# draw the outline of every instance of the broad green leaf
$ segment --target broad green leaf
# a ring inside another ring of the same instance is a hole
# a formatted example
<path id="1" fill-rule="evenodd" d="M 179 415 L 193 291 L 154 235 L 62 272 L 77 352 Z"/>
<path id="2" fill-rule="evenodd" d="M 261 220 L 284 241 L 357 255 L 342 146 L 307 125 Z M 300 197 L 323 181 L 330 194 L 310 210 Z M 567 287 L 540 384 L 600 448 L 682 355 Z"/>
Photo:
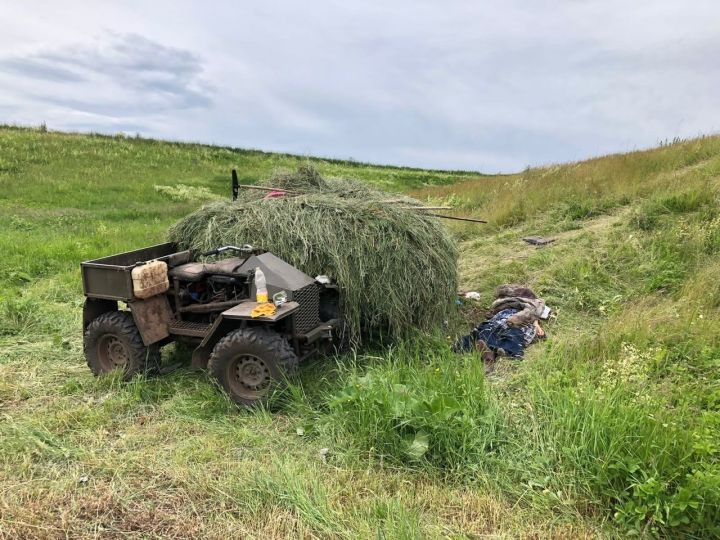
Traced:
<path id="1" fill-rule="evenodd" d="M 427 434 L 423 432 L 419 432 L 415 434 L 415 435 L 407 450 L 407 454 L 414 459 L 420 459 L 428 451 L 429 447 L 429 438 Z"/>

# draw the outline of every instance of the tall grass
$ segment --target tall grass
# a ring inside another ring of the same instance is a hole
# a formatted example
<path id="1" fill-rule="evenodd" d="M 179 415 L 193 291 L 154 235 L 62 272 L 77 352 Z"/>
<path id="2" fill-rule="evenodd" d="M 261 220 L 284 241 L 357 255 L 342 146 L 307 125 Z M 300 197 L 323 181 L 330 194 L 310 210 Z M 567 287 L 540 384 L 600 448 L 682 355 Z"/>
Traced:
<path id="1" fill-rule="evenodd" d="M 718 535 L 720 463 L 720 448 L 714 435 L 720 419 L 716 411 L 691 400 L 683 401 L 664 394 L 658 372 L 670 353 L 664 348 L 644 349 L 623 341 L 619 346 L 611 341 L 601 344 L 587 342 L 573 347 L 555 346 L 531 369 L 522 374 L 514 391 L 500 394 L 485 383 L 481 361 L 474 357 L 454 358 L 446 345 L 417 348 L 417 342 L 360 362 L 341 364 L 337 382 L 323 400 L 317 395 L 302 404 L 305 427 L 326 443 L 385 469 L 405 468 L 451 482 L 500 489 L 537 509 L 553 509 L 561 513 L 576 511 L 598 515 L 606 513 L 627 531 L 639 534 L 680 534 L 703 537 Z"/>
<path id="2" fill-rule="evenodd" d="M 717 536 L 720 511 L 717 487 L 720 480 L 719 449 L 712 434 L 717 425 L 717 415 L 707 411 L 701 413 L 689 403 L 669 403 L 651 377 L 656 364 L 664 360 L 665 350 L 642 350 L 625 343 L 616 358 L 613 354 L 595 370 L 587 367 L 588 355 L 597 351 L 585 348 L 573 353 L 562 349 L 553 351 L 561 360 L 545 374 L 536 373 L 527 380 L 532 429 L 527 432 L 527 424 L 519 431 L 527 433 L 534 451 L 526 457 L 526 474 L 534 472 L 533 485 L 561 497 L 570 498 L 597 511 L 612 507 L 614 519 L 629 530 L 638 533 L 668 533 L 698 536 Z M 574 371 L 576 379 L 568 382 L 568 371 Z M 568 357 L 575 363 L 575 368 L 568 366 Z M 553 364 L 553 355 L 544 361 Z"/>
<path id="3" fill-rule="evenodd" d="M 495 452 L 502 440 L 497 409 L 486 391 L 482 364 L 473 356 L 457 359 L 446 345 L 424 339 L 403 344 L 378 358 L 360 358 L 353 362 L 343 361 L 339 366 L 341 384 L 324 398 L 325 412 L 321 414 L 318 429 L 335 431 L 340 440 L 349 441 L 365 458 L 391 465 L 430 470 L 440 476 L 455 476 L 468 474 L 489 454 Z"/>
<path id="4" fill-rule="evenodd" d="M 194 201 L 173 200 L 154 188 L 180 182 L 193 193 L 226 196 L 227 170 L 235 166 L 248 182 L 263 177 L 277 166 L 295 166 L 297 158 L 211 147 L 0 128 L 0 416 L 0 537 L 96 537 L 110 531 L 126 537 L 527 537 L 550 538 L 657 536 L 673 538 L 719 538 L 720 448 L 717 435 L 720 424 L 720 213 L 719 208 L 720 138 L 709 137 L 640 152 L 414 191 L 416 196 L 445 202 L 465 213 L 491 218 L 489 227 L 452 227 L 461 239 L 461 286 L 480 291 L 482 302 L 464 308 L 480 317 L 498 283 L 527 281 L 554 309 L 546 341 L 530 347 L 523 361 L 501 359 L 494 374 L 485 378 L 479 358 L 450 354 L 451 325 L 441 327 L 446 336 L 410 340 L 370 356 L 318 359 L 302 368 L 302 379 L 273 411 L 235 412 L 204 375 L 184 368 L 167 376 L 142 378 L 129 383 L 91 377 L 84 363 L 79 327 L 82 301 L 78 268 L 80 260 L 160 241 L 170 223 L 195 208 Z M 450 182 L 466 176 L 319 161 L 323 174 L 359 176 L 395 189 Z M 519 237 L 532 233 L 553 236 L 557 243 L 540 250 L 524 245 Z M 164 361 L 187 360 L 187 353 L 167 349 Z"/>
<path id="5" fill-rule="evenodd" d="M 432 474 L 453 472 L 457 480 L 498 487 L 535 507 L 607 515 L 626 531 L 641 534 L 717 537 L 719 518 L 720 447 L 714 437 L 719 421 L 717 363 L 720 351 L 716 328 L 720 317 L 717 286 L 718 222 L 717 186 L 702 179 L 672 189 L 652 193 L 598 241 L 552 259 L 546 257 L 537 285 L 566 316 L 566 326 L 604 321 L 597 334 L 587 333 L 581 340 L 557 340 L 521 368 L 506 392 L 498 394 L 481 379 L 480 362 L 455 359 L 431 348 L 402 350 L 400 361 L 392 354 L 359 373 L 348 371 L 339 391 L 329 399 L 326 421 L 339 427 L 355 446 L 385 457 L 397 464 Z M 427 418 L 422 415 L 430 401 L 436 396 L 447 396 Z M 459 409 L 475 420 L 467 425 L 450 419 Z"/>
<path id="6" fill-rule="evenodd" d="M 530 220 L 536 221 L 538 213 L 546 213 L 555 221 L 586 219 L 626 205 L 647 199 L 650 195 L 682 190 L 689 179 L 694 183 L 709 179 L 717 186 L 717 174 L 720 170 L 720 137 L 715 136 L 678 142 L 656 149 L 602 157 L 578 163 L 530 169 L 518 174 L 473 179 L 442 187 L 429 187 L 413 192 L 419 198 L 430 198 L 456 204 L 461 209 L 483 217 L 495 226 L 514 226 Z"/>

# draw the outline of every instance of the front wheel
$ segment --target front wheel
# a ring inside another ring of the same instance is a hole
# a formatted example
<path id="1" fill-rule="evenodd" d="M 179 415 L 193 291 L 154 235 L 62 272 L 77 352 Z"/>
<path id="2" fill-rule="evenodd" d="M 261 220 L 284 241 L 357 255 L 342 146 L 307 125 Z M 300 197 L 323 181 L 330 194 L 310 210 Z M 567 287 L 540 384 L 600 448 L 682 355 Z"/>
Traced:
<path id="1" fill-rule="evenodd" d="M 232 401 L 239 405 L 252 406 L 264 403 L 267 399 L 286 379 L 297 371 L 298 359 L 286 339 L 274 332 L 258 328 L 247 328 L 233 331 L 219 341 L 214 348 L 208 364 L 209 371 L 220 387 L 224 389 Z"/>
<path id="2" fill-rule="evenodd" d="M 88 365 L 93 373 L 97 376 L 117 370 L 122 370 L 124 380 L 128 380 L 138 373 L 145 371 L 147 367 L 159 363 L 159 350 L 156 346 L 146 347 L 130 313 L 123 311 L 112 311 L 100 315 L 89 324 L 84 335 L 84 350 Z"/>

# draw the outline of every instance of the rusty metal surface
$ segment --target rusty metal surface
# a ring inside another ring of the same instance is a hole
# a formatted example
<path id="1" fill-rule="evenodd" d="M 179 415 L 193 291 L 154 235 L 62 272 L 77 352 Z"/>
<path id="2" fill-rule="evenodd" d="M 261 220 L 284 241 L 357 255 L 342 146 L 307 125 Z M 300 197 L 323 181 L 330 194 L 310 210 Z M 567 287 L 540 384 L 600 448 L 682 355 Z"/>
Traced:
<path id="1" fill-rule="evenodd" d="M 553 238 L 546 238 L 539 236 L 529 236 L 527 237 L 523 237 L 522 240 L 529 244 L 537 246 L 542 246 L 549 245 L 557 240 Z"/>
<path id="2" fill-rule="evenodd" d="M 209 358 L 211 353 L 209 349 L 205 347 L 200 346 L 193 351 L 191 361 L 191 367 L 195 369 L 206 369 L 208 364 Z"/>
<path id="3" fill-rule="evenodd" d="M 177 320 L 173 320 L 168 326 L 170 334 L 182 336 L 204 338 L 212 326 L 212 324 Z"/>
<path id="4" fill-rule="evenodd" d="M 179 308 L 177 312 L 186 313 L 211 313 L 225 310 L 238 304 L 243 300 L 233 300 L 218 302 L 211 302 L 204 304 L 192 304 Z"/>
<path id="5" fill-rule="evenodd" d="M 220 316 L 215 319 L 215 320 L 212 326 L 203 339 L 201 343 L 199 348 L 204 347 L 210 347 L 214 345 L 222 334 L 227 333 L 227 328 L 231 323 L 227 320 Z"/>
<path id="6" fill-rule="evenodd" d="M 277 312 L 271 316 L 261 316 L 253 318 L 251 314 L 254 309 L 259 305 L 257 302 L 245 301 L 236 306 L 229 309 L 223 312 L 222 316 L 227 319 L 241 319 L 258 321 L 263 322 L 274 322 L 283 318 L 295 312 L 300 306 L 297 302 L 292 301 L 284 303 L 277 308 Z"/>
<path id="7" fill-rule="evenodd" d="M 159 295 L 145 300 L 135 300 L 129 304 L 132 312 L 135 323 L 146 346 L 157 342 L 169 336 L 168 325 L 173 318 L 173 316 L 167 296 L 163 295 Z"/>
<path id="8" fill-rule="evenodd" d="M 136 250 L 87 261 L 81 263 L 81 271 L 85 296 L 93 298 L 128 301 L 134 299 L 131 272 L 136 264 L 157 259 L 167 261 L 170 267 L 189 261 L 191 257 L 191 251 L 175 252 L 176 246 L 170 242 Z"/>

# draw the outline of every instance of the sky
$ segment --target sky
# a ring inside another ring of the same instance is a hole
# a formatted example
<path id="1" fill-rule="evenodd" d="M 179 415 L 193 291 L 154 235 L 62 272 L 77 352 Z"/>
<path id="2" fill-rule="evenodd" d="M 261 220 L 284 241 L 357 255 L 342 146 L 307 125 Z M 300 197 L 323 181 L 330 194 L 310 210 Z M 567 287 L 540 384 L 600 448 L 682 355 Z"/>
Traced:
<path id="1" fill-rule="evenodd" d="M 426 168 L 504 172 L 654 146 L 663 141 L 720 131 L 720 3 L 716 0 L 558 0 L 438 1 L 413 0 L 313 1 L 272 0 L 254 1 L 78 1 L 0 0 L 0 123 L 38 125 L 44 122 L 49 129 L 137 134 L 142 136 Z"/>

